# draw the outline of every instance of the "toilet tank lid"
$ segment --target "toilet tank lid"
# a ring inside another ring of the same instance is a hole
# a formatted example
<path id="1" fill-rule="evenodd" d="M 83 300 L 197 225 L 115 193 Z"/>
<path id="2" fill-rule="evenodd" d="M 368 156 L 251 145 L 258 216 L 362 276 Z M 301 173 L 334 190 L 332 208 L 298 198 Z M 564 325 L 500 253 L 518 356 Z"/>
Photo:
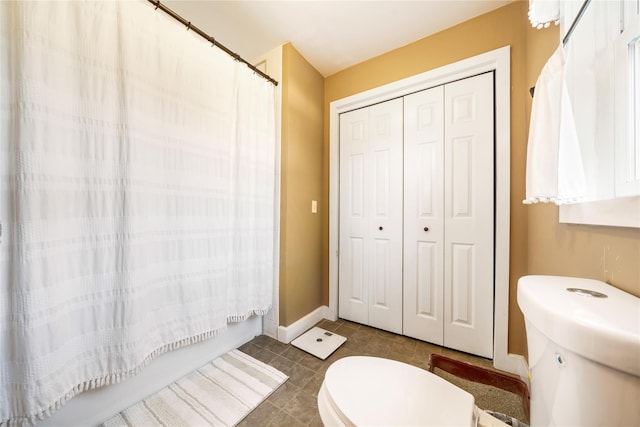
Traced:
<path id="1" fill-rule="evenodd" d="M 348 420 L 347 425 L 370 426 L 387 426 L 392 425 L 415 426 L 470 426 L 473 420 L 474 396 L 432 373 L 408 364 L 388 359 L 365 356 L 350 356 L 338 360 L 329 367 L 325 375 L 324 385 L 332 405 L 342 418 Z"/>
<path id="2" fill-rule="evenodd" d="M 526 320 L 556 344 L 594 361 L 640 377 L 640 299 L 630 294 L 598 280 L 558 276 L 524 276 L 518 280 L 517 300 Z M 604 294 L 607 298 L 594 296 L 593 292 Z"/>

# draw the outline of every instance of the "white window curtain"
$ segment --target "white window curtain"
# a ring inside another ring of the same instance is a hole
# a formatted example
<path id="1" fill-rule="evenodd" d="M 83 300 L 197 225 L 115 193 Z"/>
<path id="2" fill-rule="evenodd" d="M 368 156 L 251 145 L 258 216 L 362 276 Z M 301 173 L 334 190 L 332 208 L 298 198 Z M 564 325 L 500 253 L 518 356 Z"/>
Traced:
<path id="1" fill-rule="evenodd" d="M 274 258 L 275 122 L 273 85 L 144 1 L 76 1 L 54 2 L 1 1 L 0 6 L 0 219 L 2 226 L 0 249 L 0 426 L 28 423 L 49 415 L 80 391 L 120 381 L 134 374 L 156 355 L 212 336 L 231 322 L 266 313 L 272 300 Z"/>

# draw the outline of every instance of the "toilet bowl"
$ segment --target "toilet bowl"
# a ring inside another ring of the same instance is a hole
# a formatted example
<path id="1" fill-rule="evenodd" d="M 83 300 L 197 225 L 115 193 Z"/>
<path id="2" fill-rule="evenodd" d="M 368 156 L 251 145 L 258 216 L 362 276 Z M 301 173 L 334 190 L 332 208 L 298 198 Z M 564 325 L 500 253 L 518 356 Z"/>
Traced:
<path id="1" fill-rule="evenodd" d="M 498 427 L 506 426 L 506 424 L 475 407 L 472 395 L 432 373 L 404 363 L 382 358 L 362 356 L 352 356 L 337 360 L 328 368 L 318 396 L 318 408 L 324 426 L 446 426 L 469 427 L 473 426 Z"/>

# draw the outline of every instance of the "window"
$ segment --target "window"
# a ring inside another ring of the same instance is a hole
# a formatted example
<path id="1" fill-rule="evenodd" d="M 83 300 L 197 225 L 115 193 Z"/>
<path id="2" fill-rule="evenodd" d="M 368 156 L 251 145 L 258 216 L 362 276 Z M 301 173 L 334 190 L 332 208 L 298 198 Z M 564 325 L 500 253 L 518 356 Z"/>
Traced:
<path id="1" fill-rule="evenodd" d="M 640 180 L 640 37 L 636 37 L 632 43 L 630 48 L 633 58 L 631 73 L 631 77 L 635 95 L 632 102 L 633 106 L 630 112 L 635 118 L 633 126 L 633 148 L 635 152 L 635 174 L 634 176 L 636 180 Z"/>
<path id="2" fill-rule="evenodd" d="M 614 193 L 615 197 L 627 196 L 640 194 L 640 17 L 638 13 L 638 1 L 622 1 L 620 5 L 619 33 L 615 39 L 615 59 L 614 64 L 617 81 L 615 99 L 616 130 L 615 135 L 616 148 L 614 165 L 616 174 Z"/>
<path id="3" fill-rule="evenodd" d="M 592 0 L 574 31 L 565 49 L 567 59 L 566 70 L 566 80 L 575 119 L 588 188 L 588 202 L 560 207 L 560 222 L 640 227 L 640 0 Z M 561 5 L 561 36 L 565 35 L 584 0 L 562 0 Z"/>
<path id="4" fill-rule="evenodd" d="M 632 145 L 630 148 L 632 154 L 631 158 L 634 159 L 633 168 L 634 173 L 631 179 L 640 180 L 640 37 L 636 37 L 629 45 L 630 69 L 631 100 L 630 110 L 632 127 L 630 140 Z"/>
<path id="5" fill-rule="evenodd" d="M 638 126 L 640 71 L 640 18 L 638 12 L 640 0 L 592 0 L 566 46 L 567 58 L 567 73 L 566 78 L 581 146 L 590 200 L 601 200 L 640 194 L 640 147 L 638 141 Z M 562 26 L 563 32 L 567 30 L 583 1 L 563 1 Z"/>

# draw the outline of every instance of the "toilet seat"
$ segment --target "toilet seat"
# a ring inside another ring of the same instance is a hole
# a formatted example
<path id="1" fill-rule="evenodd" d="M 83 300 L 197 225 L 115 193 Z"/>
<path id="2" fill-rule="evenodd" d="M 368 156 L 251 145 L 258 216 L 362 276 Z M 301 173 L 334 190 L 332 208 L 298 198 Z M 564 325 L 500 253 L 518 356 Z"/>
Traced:
<path id="1" fill-rule="evenodd" d="M 472 395 L 432 373 L 407 364 L 387 359 L 363 356 L 354 356 L 341 359 L 332 364 L 328 369 L 318 397 L 318 404 L 321 417 L 325 425 L 367 426 L 472 426 L 474 422 L 474 399 Z"/>

